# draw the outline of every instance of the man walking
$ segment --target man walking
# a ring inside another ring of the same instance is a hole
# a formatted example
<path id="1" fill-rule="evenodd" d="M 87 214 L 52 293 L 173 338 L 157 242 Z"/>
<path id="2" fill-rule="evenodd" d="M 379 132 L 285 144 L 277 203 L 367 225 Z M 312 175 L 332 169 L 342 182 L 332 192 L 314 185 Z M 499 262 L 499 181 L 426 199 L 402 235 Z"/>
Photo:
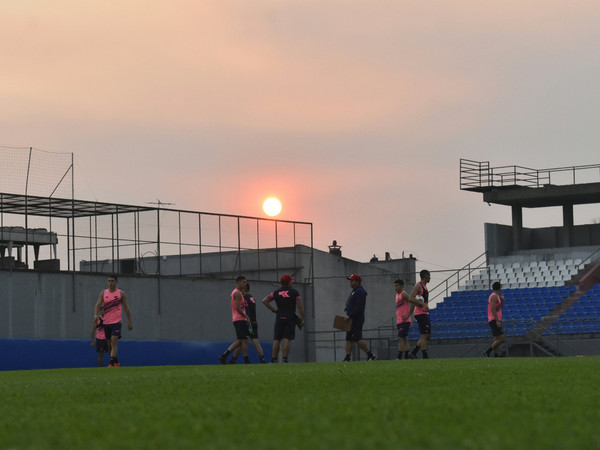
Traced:
<path id="1" fill-rule="evenodd" d="M 250 287 L 249 283 L 246 283 L 246 287 L 243 293 L 247 307 L 246 312 L 250 319 L 249 332 L 248 336 L 250 339 L 258 354 L 261 363 L 266 363 L 263 350 L 258 339 L 258 326 L 256 316 L 256 300 L 250 293 Z M 232 358 L 227 362 L 230 364 L 235 364 L 238 357 L 241 351 L 241 345 L 234 351 Z"/>
<path id="2" fill-rule="evenodd" d="M 124 309 L 128 322 L 128 331 L 133 329 L 130 310 L 129 309 L 125 292 L 117 288 L 117 276 L 112 274 L 107 277 L 108 288 L 102 291 L 95 306 L 94 315 L 94 321 L 98 317 L 98 313 L 102 308 L 105 336 L 107 342 L 110 342 L 110 361 L 108 367 L 119 367 L 120 365 L 118 358 L 118 342 L 121 337 L 122 313 Z"/>
<path id="3" fill-rule="evenodd" d="M 421 301 L 424 306 L 416 306 L 414 310 L 414 316 L 418 323 L 420 334 L 420 338 L 415 347 L 409 356 L 416 358 L 419 349 L 422 351 L 423 359 L 428 359 L 428 354 L 427 350 L 428 346 L 428 341 L 431 336 L 431 323 L 429 315 L 428 298 L 428 292 L 427 285 L 431 278 L 429 270 L 421 270 L 420 275 L 420 280 L 414 287 L 411 293 L 409 300 L 412 304 L 417 301 Z"/>
<path id="4" fill-rule="evenodd" d="M 231 302 L 232 320 L 236 335 L 236 339 L 226 350 L 222 355 L 218 357 L 221 364 L 226 364 L 226 360 L 228 355 L 239 346 L 241 345 L 245 364 L 249 364 L 250 362 L 248 358 L 248 333 L 249 335 L 248 324 L 250 323 L 250 319 L 246 313 L 246 302 L 243 295 L 243 291 L 246 289 L 247 281 L 243 275 L 236 278 L 236 287 L 231 294 Z"/>
<path id="5" fill-rule="evenodd" d="M 499 346 L 505 342 L 505 336 L 502 324 L 502 311 L 504 304 L 504 297 L 501 293 L 501 282 L 494 282 L 492 286 L 493 291 L 488 300 L 488 309 L 487 311 L 488 323 L 492 331 L 493 337 L 493 341 L 491 345 L 483 354 L 484 357 L 488 358 L 493 350 L 494 352 L 494 356 L 497 357 L 501 356 L 498 350 Z"/>
<path id="6" fill-rule="evenodd" d="M 367 292 L 361 285 L 362 281 L 360 276 L 356 274 L 352 274 L 351 276 L 347 277 L 353 290 L 346 303 L 346 316 L 352 320 L 351 329 L 346 335 L 346 343 L 345 347 L 346 355 L 343 361 L 351 361 L 351 353 L 355 342 L 367 355 L 367 361 L 374 361 L 376 358 L 366 344 L 362 339 L 362 330 L 365 320 L 365 311 Z"/>
<path id="7" fill-rule="evenodd" d="M 411 304 L 409 295 L 404 290 L 404 280 L 398 279 L 394 281 L 394 286 L 396 293 L 395 299 L 396 313 L 396 317 L 398 333 L 398 354 L 397 359 L 401 360 L 404 355 L 404 359 L 411 359 L 409 351 L 408 334 L 411 323 L 411 316 L 416 306 L 422 307 L 425 306 L 425 302 L 418 300 L 414 300 Z"/>
<path id="8" fill-rule="evenodd" d="M 280 349 L 280 343 L 283 339 L 282 356 L 282 362 L 287 364 L 290 350 L 290 341 L 295 340 L 295 326 L 296 328 L 295 314 L 297 309 L 300 315 L 302 326 L 304 323 L 304 311 L 302 306 L 300 294 L 292 286 L 292 281 L 295 279 L 286 273 L 280 280 L 282 287 L 271 293 L 263 299 L 263 304 L 270 310 L 276 314 L 276 318 L 274 328 L 274 338 L 271 363 L 277 363 Z M 270 305 L 273 300 L 275 301 L 276 309 Z"/>

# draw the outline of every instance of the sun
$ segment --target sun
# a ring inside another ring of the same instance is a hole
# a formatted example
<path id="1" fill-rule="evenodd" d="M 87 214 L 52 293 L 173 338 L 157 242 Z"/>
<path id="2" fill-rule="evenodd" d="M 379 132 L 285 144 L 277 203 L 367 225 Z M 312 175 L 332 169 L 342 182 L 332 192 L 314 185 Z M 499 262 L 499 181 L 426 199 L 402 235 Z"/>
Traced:
<path id="1" fill-rule="evenodd" d="M 278 199 L 274 197 L 269 197 L 271 198 L 266 199 L 263 204 L 263 209 L 266 214 L 270 216 L 276 216 L 280 213 L 282 208 L 281 203 Z"/>

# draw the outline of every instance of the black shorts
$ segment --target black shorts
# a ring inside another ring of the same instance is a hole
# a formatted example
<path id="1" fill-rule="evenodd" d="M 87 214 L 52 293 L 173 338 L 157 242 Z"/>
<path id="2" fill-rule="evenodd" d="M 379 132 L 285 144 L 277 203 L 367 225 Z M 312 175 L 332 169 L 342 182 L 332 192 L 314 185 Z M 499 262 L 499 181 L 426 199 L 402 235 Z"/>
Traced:
<path id="1" fill-rule="evenodd" d="M 96 337 L 96 350 L 98 353 L 103 352 L 108 352 L 108 343 L 106 339 L 97 339 Z"/>
<path id="2" fill-rule="evenodd" d="M 245 319 L 240 321 L 234 321 L 233 323 L 236 333 L 236 339 L 240 339 L 244 340 L 248 338 L 249 332 L 248 327 L 248 323 Z"/>
<path id="3" fill-rule="evenodd" d="M 357 342 L 363 339 L 362 330 L 364 322 L 362 321 L 353 319 L 352 322 L 351 330 L 350 331 L 346 333 L 346 341 Z"/>
<path id="4" fill-rule="evenodd" d="M 420 314 L 414 316 L 417 321 L 419 328 L 420 334 L 423 335 L 431 334 L 431 323 L 430 319 L 429 314 Z"/>
<path id="5" fill-rule="evenodd" d="M 398 337 L 400 338 L 407 337 L 411 323 L 412 322 L 404 322 L 402 323 L 398 323 L 397 325 L 398 333 Z"/>
<path id="6" fill-rule="evenodd" d="M 258 329 L 257 322 L 252 322 L 252 332 L 249 332 L 248 337 L 251 339 L 258 339 Z"/>
<path id="7" fill-rule="evenodd" d="M 498 327 L 496 320 L 493 320 L 489 322 L 488 323 L 492 331 L 493 336 L 499 336 L 504 334 L 504 331 L 502 325 L 502 323 L 500 327 Z"/>
<path id="8" fill-rule="evenodd" d="M 105 335 L 107 340 L 110 340 L 112 336 L 117 336 L 120 340 L 121 336 L 121 333 L 122 323 L 118 322 L 120 323 L 108 324 L 104 324 Z"/>
<path id="9" fill-rule="evenodd" d="M 276 319 L 274 327 L 274 340 L 278 341 L 282 339 L 295 340 L 295 328 L 296 326 L 294 317 L 290 319 L 286 318 L 284 319 Z"/>

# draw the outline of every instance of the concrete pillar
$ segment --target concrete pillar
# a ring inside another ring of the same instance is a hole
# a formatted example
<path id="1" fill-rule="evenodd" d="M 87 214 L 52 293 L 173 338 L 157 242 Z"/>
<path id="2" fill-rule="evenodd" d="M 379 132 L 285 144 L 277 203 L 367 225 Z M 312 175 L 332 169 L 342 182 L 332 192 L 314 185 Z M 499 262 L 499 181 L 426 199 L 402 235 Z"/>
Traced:
<path id="1" fill-rule="evenodd" d="M 563 207 L 563 227 L 565 231 L 565 234 L 567 238 L 567 246 L 571 246 L 574 245 L 574 221 L 573 204 L 564 204 Z"/>
<path id="2" fill-rule="evenodd" d="M 513 250 L 517 250 L 521 249 L 522 241 L 523 218 L 522 211 L 522 207 L 515 205 L 511 205 L 512 215 L 512 246 Z"/>

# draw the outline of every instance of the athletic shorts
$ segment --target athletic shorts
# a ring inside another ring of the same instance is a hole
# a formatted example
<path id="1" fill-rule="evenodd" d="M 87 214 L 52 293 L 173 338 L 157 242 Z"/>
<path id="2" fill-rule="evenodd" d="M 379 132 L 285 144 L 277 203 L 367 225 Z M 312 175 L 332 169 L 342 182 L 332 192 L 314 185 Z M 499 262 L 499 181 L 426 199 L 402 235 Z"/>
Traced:
<path id="1" fill-rule="evenodd" d="M 412 322 L 404 322 L 402 323 L 398 323 L 397 325 L 398 333 L 398 337 L 401 338 L 407 337 L 411 323 Z"/>
<path id="2" fill-rule="evenodd" d="M 363 339 L 362 332 L 363 322 L 359 320 L 354 320 L 353 318 L 352 323 L 351 329 L 350 331 L 346 333 L 346 341 L 357 342 Z"/>
<path id="3" fill-rule="evenodd" d="M 493 336 L 499 336 L 505 333 L 504 332 L 502 325 L 502 323 L 500 327 L 497 326 L 497 322 L 494 320 L 493 320 L 489 322 L 488 323 L 492 331 Z"/>
<path id="4" fill-rule="evenodd" d="M 420 314 L 414 316 L 418 323 L 419 329 L 421 335 L 431 334 L 431 323 L 430 319 L 429 314 Z"/>
<path id="5" fill-rule="evenodd" d="M 274 327 L 274 340 L 279 340 L 283 339 L 294 340 L 295 338 L 295 318 L 287 319 L 276 319 Z"/>
<path id="6" fill-rule="evenodd" d="M 106 339 L 96 339 L 96 350 L 98 353 L 103 352 L 108 352 L 108 343 Z"/>
<path id="7" fill-rule="evenodd" d="M 239 339 L 246 340 L 249 334 L 248 325 L 248 321 L 247 323 L 245 319 L 240 321 L 234 321 L 233 323 L 236 333 L 236 339 Z"/>
<path id="8" fill-rule="evenodd" d="M 257 322 L 252 322 L 252 332 L 249 332 L 248 337 L 251 339 L 258 339 L 258 329 Z"/>
<path id="9" fill-rule="evenodd" d="M 121 336 L 121 333 L 122 323 L 118 322 L 120 323 L 108 324 L 104 324 L 105 335 L 107 340 L 111 339 L 112 336 L 117 336 L 120 340 Z"/>

